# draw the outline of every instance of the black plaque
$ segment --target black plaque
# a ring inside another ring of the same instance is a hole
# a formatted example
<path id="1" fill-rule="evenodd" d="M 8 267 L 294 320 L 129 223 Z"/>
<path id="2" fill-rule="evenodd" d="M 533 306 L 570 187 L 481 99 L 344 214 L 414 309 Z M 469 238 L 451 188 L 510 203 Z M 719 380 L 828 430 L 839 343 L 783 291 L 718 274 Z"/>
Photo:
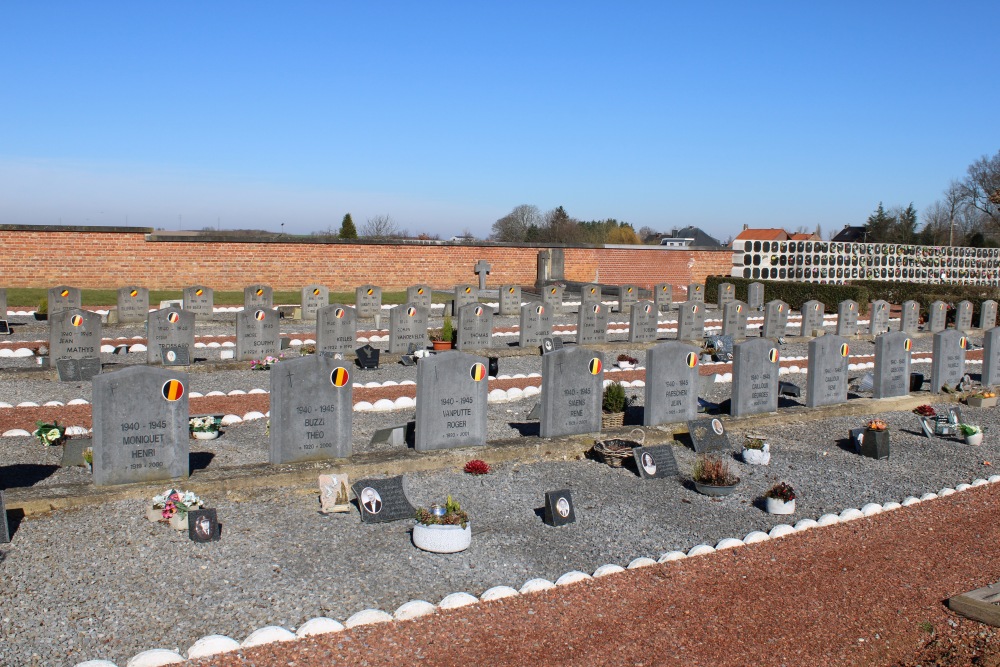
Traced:
<path id="1" fill-rule="evenodd" d="M 187 366 L 191 364 L 190 355 L 190 350 L 188 345 L 160 345 L 161 361 L 164 366 Z"/>
<path id="2" fill-rule="evenodd" d="M 368 344 L 355 350 L 358 366 L 363 369 L 378 369 L 379 365 L 380 350 L 373 348 L 371 345 Z"/>
<path id="3" fill-rule="evenodd" d="M 384 479 L 364 479 L 353 484 L 352 488 L 358 503 L 363 523 L 380 523 L 415 518 L 415 509 L 406 497 L 403 487 L 401 476 Z"/>
<path id="4" fill-rule="evenodd" d="M 3 491 L 0 489 L 0 543 L 10 543 L 10 536 Z"/>
<path id="5" fill-rule="evenodd" d="M 57 370 L 60 382 L 70 382 L 89 381 L 101 372 L 101 359 L 93 356 L 81 359 L 63 358 L 56 361 Z"/>
<path id="6" fill-rule="evenodd" d="M 7 319 L 0 319 L 0 335 L 7 335 L 11 334 L 11 331 Z"/>
<path id="7" fill-rule="evenodd" d="M 695 451 L 697 454 L 720 451 L 730 451 L 732 446 L 723 424 L 719 418 L 689 420 L 688 427 Z"/>
<path id="8" fill-rule="evenodd" d="M 220 527 L 217 518 L 217 511 L 213 508 L 201 508 L 203 509 L 188 511 L 188 536 L 192 541 L 201 543 L 214 541 L 218 541 L 221 536 Z"/>
<path id="9" fill-rule="evenodd" d="M 563 341 L 561 336 L 550 336 L 543 338 L 541 347 L 543 353 L 551 352 L 555 350 L 563 349 Z"/>
<path id="10" fill-rule="evenodd" d="M 559 490 L 555 491 L 546 492 L 545 497 L 544 522 L 548 525 L 555 526 L 559 526 L 575 522 L 575 514 L 571 494 L 569 490 Z"/>
<path id="11" fill-rule="evenodd" d="M 862 436 L 862 443 L 860 453 L 864 456 L 878 460 L 888 459 L 890 454 L 889 431 L 874 431 L 867 428 Z"/>
<path id="12" fill-rule="evenodd" d="M 657 445 L 648 447 L 638 447 L 633 449 L 633 454 L 640 477 L 645 478 L 654 478 L 677 477 L 679 472 L 672 448 L 668 445 Z"/>

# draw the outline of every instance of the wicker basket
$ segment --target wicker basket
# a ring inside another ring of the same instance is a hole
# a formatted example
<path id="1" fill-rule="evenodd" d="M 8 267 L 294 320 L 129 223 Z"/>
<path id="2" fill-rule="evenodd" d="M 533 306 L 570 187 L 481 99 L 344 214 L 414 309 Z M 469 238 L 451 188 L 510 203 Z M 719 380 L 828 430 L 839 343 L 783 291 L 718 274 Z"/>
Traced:
<path id="1" fill-rule="evenodd" d="M 621 428 L 623 425 L 625 412 L 620 412 L 618 413 L 602 413 L 601 425 L 602 429 L 617 428 Z"/>
<path id="2" fill-rule="evenodd" d="M 630 433 L 630 439 L 618 439 L 596 440 L 591 452 L 595 459 L 613 467 L 621 467 L 627 459 L 632 458 L 632 449 L 643 445 L 645 433 L 640 429 L 633 429 Z"/>

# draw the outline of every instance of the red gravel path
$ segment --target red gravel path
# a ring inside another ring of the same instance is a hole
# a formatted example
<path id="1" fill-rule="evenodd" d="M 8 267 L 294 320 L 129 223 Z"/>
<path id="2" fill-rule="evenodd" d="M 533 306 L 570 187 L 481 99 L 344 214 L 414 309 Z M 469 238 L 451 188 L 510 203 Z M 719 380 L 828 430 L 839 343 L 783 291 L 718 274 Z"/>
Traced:
<path id="1" fill-rule="evenodd" d="M 630 571 L 546 592 L 444 612 L 413 621 L 361 628 L 305 640 L 254 648 L 196 663 L 217 666 L 296 667 L 346 665 L 391 666 L 409 664 L 452 666 L 477 665 L 790 665 L 996 664 L 998 641 L 991 629 L 950 613 L 942 603 L 947 597 L 1000 580 L 1000 561 L 992 556 L 1000 535 L 1000 487 L 991 485 L 865 519 L 703 557 Z"/>

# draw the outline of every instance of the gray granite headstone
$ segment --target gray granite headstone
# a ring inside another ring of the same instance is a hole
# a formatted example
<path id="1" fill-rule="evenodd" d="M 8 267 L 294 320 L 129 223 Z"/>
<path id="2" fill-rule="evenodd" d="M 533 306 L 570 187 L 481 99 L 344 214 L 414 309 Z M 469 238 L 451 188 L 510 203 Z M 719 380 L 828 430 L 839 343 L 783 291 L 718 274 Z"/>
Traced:
<path id="1" fill-rule="evenodd" d="M 638 447 L 633 449 L 633 455 L 640 477 L 650 479 L 672 477 L 676 477 L 680 474 L 672 447 L 668 445 L 656 445 L 658 446 Z"/>
<path id="2" fill-rule="evenodd" d="M 994 327 L 984 332 L 983 353 L 983 361 L 981 381 L 983 386 L 988 387 L 1000 385 L 1000 328 Z"/>
<path id="3" fill-rule="evenodd" d="M 678 340 L 701 342 L 704 337 L 705 306 L 703 301 L 688 301 L 679 305 L 678 312 Z"/>
<path id="4" fill-rule="evenodd" d="M 322 308 L 317 313 L 316 352 L 347 355 L 352 353 L 355 349 L 357 333 L 357 310 L 343 304 L 333 304 Z"/>
<path id="5" fill-rule="evenodd" d="M 671 309 L 673 301 L 672 284 L 662 283 L 656 285 L 654 289 L 654 300 L 659 311 L 668 311 Z"/>
<path id="6" fill-rule="evenodd" d="M 170 307 L 149 313 L 147 319 L 147 364 L 162 363 L 161 348 L 165 346 L 175 347 L 179 346 L 188 348 L 188 360 L 195 345 L 195 315 L 182 309 Z"/>
<path id="7" fill-rule="evenodd" d="M 563 299 L 564 287 L 560 285 L 547 285 L 542 288 L 542 301 L 547 307 L 554 317 L 563 314 Z"/>
<path id="8" fill-rule="evenodd" d="M 599 303 L 592 303 L 580 307 L 578 315 L 577 344 L 582 345 L 599 345 L 607 342 L 607 334 L 608 312 L 609 308 Z"/>
<path id="9" fill-rule="evenodd" d="M 963 332 L 967 333 L 972 330 L 973 310 L 973 304 L 967 300 L 963 300 L 956 305 L 956 329 Z"/>
<path id="10" fill-rule="evenodd" d="M 401 476 L 384 479 L 363 479 L 352 485 L 352 490 L 357 499 L 363 523 L 379 523 L 410 519 L 414 518 L 416 511 L 407 498 L 404 490 Z"/>
<path id="11" fill-rule="evenodd" d="M 632 306 L 638 301 L 639 295 L 639 290 L 637 286 L 625 284 L 618 287 L 618 311 L 627 315 L 630 311 Z"/>
<path id="12" fill-rule="evenodd" d="M 920 306 L 919 302 L 912 300 L 908 300 L 903 303 L 901 307 L 901 314 L 900 331 L 905 333 L 914 334 L 918 332 L 919 328 L 920 310 Z"/>
<path id="13" fill-rule="evenodd" d="M 11 540 L 7 518 L 4 494 L 3 490 L 0 490 L 0 543 L 9 543 Z"/>
<path id="14" fill-rule="evenodd" d="M 700 348 L 675 341 L 669 341 L 656 345 L 648 350 L 646 356 L 646 375 L 644 392 L 644 426 L 652 426 L 660 424 L 688 421 L 696 418 L 698 406 L 698 365 Z"/>
<path id="15" fill-rule="evenodd" d="M 859 310 L 857 302 L 848 299 L 840 302 L 838 305 L 838 315 L 836 329 L 836 336 L 855 336 L 858 332 L 858 318 Z"/>
<path id="16" fill-rule="evenodd" d="M 519 347 L 523 348 L 534 347 L 541 345 L 542 339 L 551 335 L 552 331 L 552 315 L 547 306 L 541 302 L 529 302 L 520 307 Z"/>
<path id="17" fill-rule="evenodd" d="M 198 285 L 184 288 L 182 294 L 183 309 L 194 314 L 199 319 L 205 320 L 213 318 L 214 308 L 214 292 L 212 288 Z"/>
<path id="18" fill-rule="evenodd" d="M 732 449 L 732 445 L 723 423 L 719 418 L 714 417 L 707 419 L 697 419 L 688 421 L 688 429 L 696 454 L 715 452 L 727 452 Z"/>
<path id="19" fill-rule="evenodd" d="M 779 351 L 774 342 L 766 338 L 748 340 L 734 346 L 733 374 L 731 408 L 731 415 L 735 417 L 750 414 L 776 412 L 779 392 Z"/>
<path id="20" fill-rule="evenodd" d="M 456 331 L 456 347 L 461 350 L 473 350 L 488 349 L 492 347 L 493 311 L 491 307 L 477 303 L 472 303 L 464 306 L 458 312 Z"/>
<path id="21" fill-rule="evenodd" d="M 430 314 L 432 307 L 432 289 L 429 285 L 421 284 L 407 287 L 407 303 Z"/>
<path id="22" fill-rule="evenodd" d="M 735 300 L 735 288 L 733 284 L 729 283 L 720 283 L 718 286 L 717 303 L 719 308 L 722 309 L 725 304 Z"/>
<path id="23" fill-rule="evenodd" d="M 748 286 L 748 295 L 747 302 L 750 309 L 758 311 L 762 309 L 764 304 L 764 284 L 755 281 Z"/>
<path id="24" fill-rule="evenodd" d="M 602 303 L 603 299 L 602 287 L 599 284 L 589 283 L 583 285 L 581 288 L 581 296 L 580 300 L 581 304 L 581 308 L 587 304 L 598 303 Z"/>
<path id="25" fill-rule="evenodd" d="M 849 351 L 849 345 L 847 339 L 840 336 L 821 336 L 810 341 L 808 347 L 807 407 L 815 407 L 847 402 Z"/>
<path id="26" fill-rule="evenodd" d="M 49 337 L 50 361 L 54 363 L 61 359 L 100 358 L 102 335 L 101 315 L 93 312 L 74 308 L 60 310 L 49 316 L 50 333 Z"/>
<path id="27" fill-rule="evenodd" d="M 326 355 L 315 354 L 283 361 L 270 371 L 270 463 L 275 464 L 324 459 L 349 457 L 352 453 L 352 419 L 353 411 L 351 369 L 341 360 L 336 360 Z"/>
<path id="28" fill-rule="evenodd" d="M 464 284 L 455 286 L 453 294 L 452 309 L 451 314 L 457 317 L 459 310 L 463 307 L 470 304 L 478 303 L 478 288 L 474 285 Z"/>
<path id="29" fill-rule="evenodd" d="M 62 285 L 48 289 L 47 295 L 49 317 L 60 310 L 73 309 L 82 309 L 82 301 L 81 292 L 78 288 Z"/>
<path id="30" fill-rule="evenodd" d="M 417 402 L 414 446 L 416 451 L 424 451 L 486 445 L 488 382 L 488 358 L 451 351 L 419 360 L 417 368 Z"/>
<path id="31" fill-rule="evenodd" d="M 423 349 L 429 346 L 428 330 L 428 311 L 408 302 L 390 309 L 390 329 L 389 352 L 395 354 L 406 353 L 412 344 L 417 349 Z"/>
<path id="32" fill-rule="evenodd" d="M 7 292 L 5 288 L 0 288 L 0 319 L 6 320 L 8 311 L 7 306 Z"/>
<path id="33" fill-rule="evenodd" d="M 301 289 L 301 320 L 315 320 L 320 309 L 329 305 L 329 289 L 322 285 L 307 285 Z"/>
<path id="34" fill-rule="evenodd" d="M 629 338 L 629 342 L 638 343 L 655 342 L 657 338 L 658 318 L 658 311 L 654 303 L 650 301 L 639 301 L 631 308 Z"/>
<path id="35" fill-rule="evenodd" d="M 912 342 L 909 333 L 901 331 L 883 334 L 875 338 L 875 361 L 873 381 L 873 396 L 877 399 L 904 396 L 910 394 L 910 370 L 911 348 Z"/>
<path id="36" fill-rule="evenodd" d="M 788 304 L 780 300 L 772 300 L 766 304 L 765 308 L 764 321 L 761 334 L 764 338 L 775 339 L 785 336 L 787 326 L 789 311 L 790 310 Z"/>
<path id="37" fill-rule="evenodd" d="M 731 336 L 735 339 L 742 339 L 746 338 L 747 332 L 747 322 L 749 311 L 747 304 L 736 300 L 730 299 L 722 306 L 723 310 L 723 321 L 722 334 Z"/>
<path id="38" fill-rule="evenodd" d="M 690 283 L 688 286 L 687 297 L 687 301 L 690 301 L 704 303 L 705 299 L 705 288 L 703 284 L 695 283 Z"/>
<path id="39" fill-rule="evenodd" d="M 512 316 L 519 315 L 521 310 L 521 288 L 516 285 L 502 285 L 499 291 L 499 314 L 502 316 Z"/>
<path id="40" fill-rule="evenodd" d="M 991 329 L 995 327 L 997 322 L 997 302 L 993 300 L 986 300 L 981 303 L 980 310 L 979 328 L 983 330 Z"/>
<path id="41" fill-rule="evenodd" d="M 547 438 L 584 433 L 600 432 L 603 388 L 603 357 L 600 353 L 580 346 L 552 351 L 542 356 L 542 375 L 540 429 L 540 437 Z"/>
<path id="42" fill-rule="evenodd" d="M 944 331 L 946 327 L 947 304 L 940 300 L 934 302 L 929 306 L 928 323 L 927 330 L 933 333 Z"/>
<path id="43" fill-rule="evenodd" d="M 801 325 L 800 336 L 812 336 L 814 331 L 824 329 L 824 323 L 825 305 L 821 302 L 814 300 L 810 300 L 803 304 L 801 310 Z"/>
<path id="44" fill-rule="evenodd" d="M 967 339 L 963 332 L 952 329 L 935 333 L 933 340 L 933 353 L 931 373 L 931 393 L 940 393 L 943 386 L 948 385 L 954 390 L 965 374 L 965 361 L 967 345 Z"/>
<path id="45" fill-rule="evenodd" d="M 882 300 L 877 300 L 872 302 L 871 306 L 869 331 L 872 336 L 879 336 L 889 331 L 890 304 L 886 301 Z"/>
<path id="46" fill-rule="evenodd" d="M 145 322 L 149 312 L 149 290 L 143 287 L 135 286 L 127 286 L 117 289 L 117 314 L 119 323 L 132 323 Z"/>
<path id="47" fill-rule="evenodd" d="M 279 356 L 280 350 L 279 315 L 278 309 L 268 309 L 258 308 L 238 312 L 236 316 L 236 335 L 235 356 L 238 361 L 261 359 L 267 356 Z"/>
<path id="48" fill-rule="evenodd" d="M 94 377 L 92 393 L 93 435 L 93 481 L 97 486 L 186 478 L 189 473 L 189 426 L 188 375 L 178 370 L 145 366 L 133 366 Z"/>
<path id="49" fill-rule="evenodd" d="M 271 287 L 263 284 L 256 284 L 244 287 L 244 308 L 246 311 L 259 310 L 269 310 L 273 308 L 273 291 Z"/>
<path id="50" fill-rule="evenodd" d="M 378 315 L 381 315 L 382 307 L 382 288 L 375 285 L 368 284 L 357 287 L 355 291 L 355 307 L 357 318 L 371 319 Z"/>

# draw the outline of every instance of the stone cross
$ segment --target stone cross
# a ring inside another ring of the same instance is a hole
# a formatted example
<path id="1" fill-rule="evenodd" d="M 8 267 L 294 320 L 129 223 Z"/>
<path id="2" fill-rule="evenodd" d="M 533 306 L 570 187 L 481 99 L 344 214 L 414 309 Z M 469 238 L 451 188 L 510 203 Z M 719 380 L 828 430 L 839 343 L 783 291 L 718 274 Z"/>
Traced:
<path id="1" fill-rule="evenodd" d="M 475 272 L 479 278 L 479 289 L 482 290 L 486 289 L 486 276 L 491 272 L 491 265 L 485 260 L 479 260 L 475 266 Z"/>

